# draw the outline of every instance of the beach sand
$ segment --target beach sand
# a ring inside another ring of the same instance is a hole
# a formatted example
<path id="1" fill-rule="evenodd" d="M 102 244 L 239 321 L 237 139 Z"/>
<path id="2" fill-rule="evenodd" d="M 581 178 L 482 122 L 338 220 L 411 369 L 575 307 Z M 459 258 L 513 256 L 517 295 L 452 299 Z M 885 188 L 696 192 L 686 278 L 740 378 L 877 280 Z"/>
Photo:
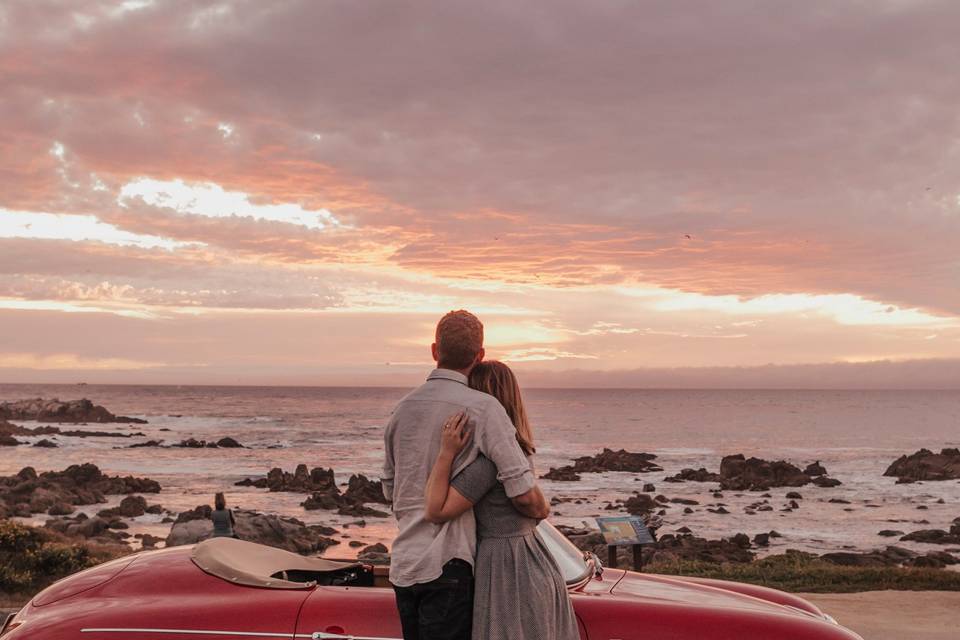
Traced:
<path id="1" fill-rule="evenodd" d="M 960 636 L 960 592 L 948 592 L 876 591 L 872 592 L 836 594 L 797 594 L 813 603 L 845 626 L 860 634 L 866 640 L 957 640 Z"/>

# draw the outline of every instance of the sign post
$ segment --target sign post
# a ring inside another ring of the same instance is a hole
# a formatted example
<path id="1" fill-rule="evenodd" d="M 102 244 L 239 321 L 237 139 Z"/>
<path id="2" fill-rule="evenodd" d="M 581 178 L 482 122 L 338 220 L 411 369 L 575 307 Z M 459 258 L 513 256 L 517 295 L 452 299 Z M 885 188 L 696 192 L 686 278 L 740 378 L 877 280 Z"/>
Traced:
<path id="1" fill-rule="evenodd" d="M 642 572 L 642 546 L 656 543 L 655 538 L 646 525 L 642 518 L 634 516 L 619 516 L 617 517 L 602 517 L 596 519 L 598 525 L 608 547 L 608 560 L 607 565 L 612 568 L 617 568 L 617 551 L 620 546 L 631 546 L 633 555 L 633 570 Z"/>

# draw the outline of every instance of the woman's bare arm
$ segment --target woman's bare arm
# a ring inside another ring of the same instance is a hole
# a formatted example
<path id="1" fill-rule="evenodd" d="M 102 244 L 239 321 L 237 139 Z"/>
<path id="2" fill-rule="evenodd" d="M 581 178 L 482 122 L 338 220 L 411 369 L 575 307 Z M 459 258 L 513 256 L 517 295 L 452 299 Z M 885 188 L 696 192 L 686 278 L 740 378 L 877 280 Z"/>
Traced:
<path id="1" fill-rule="evenodd" d="M 455 519 L 474 505 L 450 485 L 453 464 L 457 455 L 466 445 L 469 440 L 469 434 L 466 428 L 467 416 L 465 411 L 451 417 L 443 427 L 440 451 L 428 479 L 425 494 L 425 519 L 430 522 L 439 524 Z"/>

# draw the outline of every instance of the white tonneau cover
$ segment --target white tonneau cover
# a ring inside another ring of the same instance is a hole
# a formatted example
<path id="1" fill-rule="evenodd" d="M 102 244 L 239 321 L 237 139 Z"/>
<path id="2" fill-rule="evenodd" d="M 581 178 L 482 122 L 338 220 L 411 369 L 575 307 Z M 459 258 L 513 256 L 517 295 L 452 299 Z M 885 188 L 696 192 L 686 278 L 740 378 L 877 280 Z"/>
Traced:
<path id="1" fill-rule="evenodd" d="M 271 577 L 275 574 L 286 571 L 331 572 L 361 565 L 357 563 L 338 562 L 315 557 L 308 557 L 280 549 L 227 537 L 210 538 L 195 545 L 191 557 L 192 561 L 203 571 L 232 583 L 257 587 L 280 589 L 302 589 L 315 587 L 315 582 L 297 582 Z"/>

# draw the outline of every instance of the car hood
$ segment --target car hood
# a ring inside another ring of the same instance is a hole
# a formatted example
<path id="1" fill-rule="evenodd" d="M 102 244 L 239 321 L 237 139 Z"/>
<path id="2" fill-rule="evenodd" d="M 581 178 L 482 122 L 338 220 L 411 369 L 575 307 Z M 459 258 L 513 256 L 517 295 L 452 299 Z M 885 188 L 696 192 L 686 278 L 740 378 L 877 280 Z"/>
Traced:
<path id="1" fill-rule="evenodd" d="M 755 593 L 742 593 L 738 589 L 751 589 L 745 585 L 730 584 L 727 588 L 719 581 L 709 584 L 687 581 L 680 577 L 624 572 L 624 576 L 611 587 L 611 594 L 619 597 L 636 598 L 649 602 L 657 602 L 705 607 L 746 610 L 767 613 L 815 618 L 822 620 L 827 620 L 816 608 L 796 596 L 768 589 L 754 588 Z"/>

